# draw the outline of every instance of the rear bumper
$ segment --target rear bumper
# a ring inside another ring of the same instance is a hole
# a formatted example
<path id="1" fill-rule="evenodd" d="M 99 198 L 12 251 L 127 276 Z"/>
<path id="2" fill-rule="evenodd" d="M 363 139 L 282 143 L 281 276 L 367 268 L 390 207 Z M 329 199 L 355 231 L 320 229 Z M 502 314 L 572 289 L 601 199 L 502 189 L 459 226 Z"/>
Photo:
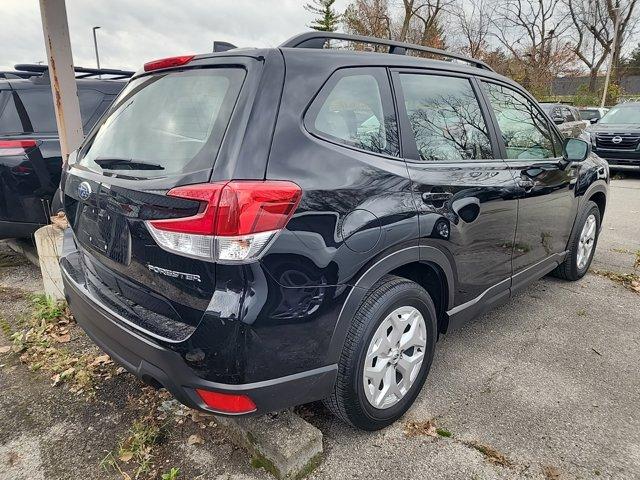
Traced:
<path id="1" fill-rule="evenodd" d="M 64 256 L 61 263 L 66 299 L 78 323 L 95 343 L 126 369 L 148 383 L 165 387 L 182 403 L 190 407 L 212 412 L 194 390 L 198 388 L 225 393 L 242 394 L 248 395 L 258 407 L 254 413 L 264 413 L 318 400 L 324 398 L 331 392 L 336 379 L 337 365 L 331 365 L 278 378 L 258 382 L 242 384 L 226 384 L 208 381 L 197 376 L 178 353 L 159 344 L 124 326 L 118 319 L 118 315 L 101 305 L 81 283 L 75 282 L 65 266 Z"/>

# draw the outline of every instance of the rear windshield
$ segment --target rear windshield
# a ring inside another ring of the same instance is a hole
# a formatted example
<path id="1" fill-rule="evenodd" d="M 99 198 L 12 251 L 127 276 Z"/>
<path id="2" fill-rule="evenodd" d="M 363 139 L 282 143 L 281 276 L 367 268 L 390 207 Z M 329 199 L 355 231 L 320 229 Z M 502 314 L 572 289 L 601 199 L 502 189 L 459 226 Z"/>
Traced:
<path id="1" fill-rule="evenodd" d="M 144 177 L 155 177 L 194 172 L 211 168 L 221 142 L 245 76 L 245 71 L 240 68 L 218 68 L 165 73 L 142 77 L 131 81 L 120 95 L 85 148 L 79 164 L 99 172 L 106 171 L 125 174 L 132 170 L 144 173 Z"/>
<path id="2" fill-rule="evenodd" d="M 598 110 L 592 110 L 582 109 L 584 110 L 580 110 L 580 115 L 581 119 L 586 120 L 596 119 L 600 118 L 600 114 Z"/>

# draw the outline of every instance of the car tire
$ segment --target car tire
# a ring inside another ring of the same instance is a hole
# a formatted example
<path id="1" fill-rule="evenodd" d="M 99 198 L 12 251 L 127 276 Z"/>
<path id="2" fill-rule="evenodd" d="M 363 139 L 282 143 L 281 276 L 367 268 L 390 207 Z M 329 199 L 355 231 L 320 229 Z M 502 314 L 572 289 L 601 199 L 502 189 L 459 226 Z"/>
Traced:
<path id="1" fill-rule="evenodd" d="M 371 288 L 352 320 L 338 365 L 338 372 L 334 391 L 324 402 L 331 412 L 344 421 L 358 428 L 371 431 L 386 427 L 402 416 L 413 403 L 420 391 L 428 374 L 433 358 L 437 336 L 437 317 L 433 301 L 427 291 L 415 282 L 396 276 L 386 275 Z M 377 368 L 384 372 L 379 383 L 364 376 Z M 386 353 L 381 352 L 393 343 L 393 347 Z M 408 344 L 419 345 L 406 348 Z M 390 387 L 395 381 L 396 387 Z"/>
<path id="2" fill-rule="evenodd" d="M 551 274 L 564 280 L 575 281 L 581 279 L 588 271 L 594 255 L 600 230 L 601 220 L 601 215 L 598 207 L 593 201 L 588 201 L 585 205 L 579 217 L 576 222 L 576 227 L 573 232 L 569 244 L 568 253 L 565 259 Z M 584 249 L 585 243 L 585 229 L 592 229 L 593 231 L 590 247 L 586 253 Z"/>

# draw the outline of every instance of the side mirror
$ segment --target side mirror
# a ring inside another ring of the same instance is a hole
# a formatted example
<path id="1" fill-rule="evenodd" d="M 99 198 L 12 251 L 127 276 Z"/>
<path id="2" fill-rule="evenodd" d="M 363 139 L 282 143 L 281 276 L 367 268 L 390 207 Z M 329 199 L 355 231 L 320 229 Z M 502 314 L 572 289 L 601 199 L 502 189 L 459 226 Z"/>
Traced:
<path id="1" fill-rule="evenodd" d="M 568 138 L 564 140 L 563 149 L 563 158 L 568 162 L 582 162 L 588 157 L 591 152 L 591 145 L 583 140 L 575 138 Z"/>
<path id="2" fill-rule="evenodd" d="M 599 119 L 597 118 L 592 118 L 591 120 L 590 118 L 590 123 L 593 124 L 597 123 Z"/>

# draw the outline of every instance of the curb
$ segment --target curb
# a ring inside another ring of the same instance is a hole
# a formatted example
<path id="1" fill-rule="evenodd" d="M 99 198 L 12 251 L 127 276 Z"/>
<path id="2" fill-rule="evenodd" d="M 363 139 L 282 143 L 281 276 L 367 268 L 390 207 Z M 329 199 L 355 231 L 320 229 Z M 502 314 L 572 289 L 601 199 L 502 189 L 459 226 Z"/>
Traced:
<path id="1" fill-rule="evenodd" d="M 292 412 L 286 411 L 251 417 L 216 417 L 219 425 L 225 429 L 234 443 L 248 451 L 252 457 L 251 464 L 256 468 L 263 468 L 273 474 L 276 478 L 290 480 L 303 478 L 313 471 L 321 462 L 323 450 L 322 443 L 322 432 Z"/>

